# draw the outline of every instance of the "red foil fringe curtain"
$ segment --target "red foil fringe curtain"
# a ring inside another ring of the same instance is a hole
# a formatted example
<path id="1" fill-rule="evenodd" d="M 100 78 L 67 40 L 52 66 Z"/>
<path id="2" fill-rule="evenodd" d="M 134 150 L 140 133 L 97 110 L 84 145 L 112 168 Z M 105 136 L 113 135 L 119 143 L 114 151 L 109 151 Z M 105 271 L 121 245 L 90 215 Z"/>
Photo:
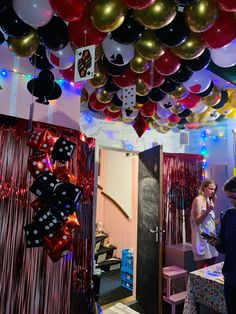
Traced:
<path id="1" fill-rule="evenodd" d="M 183 242 L 184 239 L 187 242 L 191 242 L 191 226 L 190 222 L 191 204 L 198 191 L 202 178 L 203 171 L 202 164 L 203 157 L 201 155 L 187 154 L 174 154 L 164 153 L 163 185 L 163 229 L 165 232 L 163 235 L 163 245 L 169 245 Z M 185 233 L 185 239 L 183 238 Z"/>
<path id="2" fill-rule="evenodd" d="M 77 144 L 77 148 L 70 163 L 70 168 L 77 179 L 77 184 L 84 188 L 84 196 L 79 212 L 80 229 L 74 236 L 74 252 L 54 263 L 52 262 L 43 248 L 26 248 L 24 235 L 23 226 L 33 221 L 33 210 L 30 206 L 30 202 L 36 198 L 28 190 L 33 180 L 27 169 L 27 165 L 29 154 L 29 149 L 26 145 L 28 137 L 28 121 L 20 119 L 15 119 L 5 116 L 0 116 L 0 122 L 4 121 L 9 123 L 0 124 L 0 245 L 1 249 L 0 260 L 0 313 L 9 314 L 88 314 L 93 313 L 93 303 L 91 295 L 91 285 L 93 258 L 92 236 L 93 216 L 94 161 L 94 141 L 87 138 L 79 132 L 59 127 L 53 127 L 53 132 L 59 135 L 66 135 L 68 139 Z M 52 126 L 37 122 L 37 127 L 52 130 Z"/>

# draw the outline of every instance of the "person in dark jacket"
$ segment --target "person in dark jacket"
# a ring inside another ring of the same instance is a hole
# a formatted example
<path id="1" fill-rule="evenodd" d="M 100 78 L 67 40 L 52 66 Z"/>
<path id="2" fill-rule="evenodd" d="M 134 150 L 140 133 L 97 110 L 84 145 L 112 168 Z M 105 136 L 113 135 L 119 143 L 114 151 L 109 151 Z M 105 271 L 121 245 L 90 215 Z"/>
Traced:
<path id="1" fill-rule="evenodd" d="M 234 208 L 229 208 L 224 215 L 221 222 L 221 227 L 218 240 L 214 239 L 207 240 L 208 242 L 216 247 L 217 251 L 225 254 L 225 258 L 224 265 L 222 271 L 224 278 L 224 289 L 225 297 L 227 312 L 229 314 L 236 314 L 236 175 L 226 181 L 224 185 L 224 191 Z"/>

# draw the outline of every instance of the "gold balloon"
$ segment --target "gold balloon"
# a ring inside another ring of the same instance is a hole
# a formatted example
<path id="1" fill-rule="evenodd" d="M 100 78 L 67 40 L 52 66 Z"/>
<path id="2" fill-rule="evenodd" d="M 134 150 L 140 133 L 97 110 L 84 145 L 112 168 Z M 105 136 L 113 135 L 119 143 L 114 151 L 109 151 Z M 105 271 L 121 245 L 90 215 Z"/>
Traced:
<path id="1" fill-rule="evenodd" d="M 191 123 L 193 123 L 198 122 L 199 118 L 199 115 L 195 113 L 191 113 L 190 115 L 186 117 L 186 120 Z"/>
<path id="2" fill-rule="evenodd" d="M 101 45 L 97 45 L 99 46 L 96 46 L 95 51 L 95 62 L 99 60 L 101 57 L 103 53 L 103 50 Z"/>
<path id="3" fill-rule="evenodd" d="M 111 112 L 118 112 L 122 109 L 121 108 L 117 106 L 112 103 L 111 105 L 106 108 Z"/>
<path id="4" fill-rule="evenodd" d="M 174 123 L 170 122 L 170 124 L 169 122 L 167 126 L 170 128 L 175 128 L 177 125 L 177 123 Z"/>
<path id="5" fill-rule="evenodd" d="M 156 129 L 160 127 L 160 126 L 151 118 L 147 120 L 148 125 L 150 129 Z"/>
<path id="6" fill-rule="evenodd" d="M 223 115 L 227 115 L 227 116 L 234 111 L 234 110 L 233 106 L 232 108 L 229 102 L 227 102 L 223 107 L 216 110 L 218 112 Z"/>
<path id="7" fill-rule="evenodd" d="M 170 93 L 170 96 L 175 99 L 178 100 L 180 100 L 186 98 L 188 96 L 189 92 L 184 86 L 185 85 L 179 85 L 177 89 L 174 91 Z"/>
<path id="8" fill-rule="evenodd" d="M 142 36 L 138 41 L 134 43 L 134 46 L 136 50 L 140 55 L 148 60 L 151 60 L 159 58 L 163 53 L 164 55 L 164 49 L 163 47 L 158 40 L 155 35 L 155 32 L 152 30 L 146 30 Z"/>
<path id="9" fill-rule="evenodd" d="M 171 129 L 167 126 L 159 126 L 156 130 L 161 133 L 166 133 Z"/>
<path id="10" fill-rule="evenodd" d="M 91 86 L 97 88 L 99 88 L 105 85 L 108 79 L 108 75 L 105 69 L 101 66 L 97 64 L 95 65 L 94 74 L 94 78 L 89 80 L 88 81 Z"/>
<path id="11" fill-rule="evenodd" d="M 109 92 L 102 88 L 100 88 L 95 91 L 95 92 L 97 100 L 102 103 L 108 103 L 112 100 L 113 96 L 114 95 L 110 92 Z"/>
<path id="12" fill-rule="evenodd" d="M 130 68 L 131 68 L 133 72 L 138 73 L 143 73 L 147 70 L 149 66 L 148 64 L 148 60 L 144 58 L 137 52 L 136 52 L 133 58 L 130 62 Z"/>
<path id="13" fill-rule="evenodd" d="M 215 87 L 214 87 L 211 93 L 207 96 L 202 98 L 202 102 L 208 106 L 212 106 L 216 105 L 220 102 L 221 98 L 221 90 L 219 88 Z"/>
<path id="14" fill-rule="evenodd" d="M 136 103 L 136 105 L 131 108 L 139 110 L 143 107 L 143 104 Z"/>
<path id="15" fill-rule="evenodd" d="M 136 80 L 136 94 L 140 96 L 145 96 L 150 92 L 151 88 L 143 82 L 141 78 L 139 77 L 137 77 Z"/>
<path id="16" fill-rule="evenodd" d="M 39 39 L 37 33 L 35 29 L 32 29 L 27 35 L 20 37 L 14 38 L 16 37 L 8 37 L 8 46 L 11 52 L 15 54 L 17 57 L 22 58 L 28 58 L 32 56 L 36 51 L 39 45 Z"/>
<path id="17" fill-rule="evenodd" d="M 80 101 L 81 106 L 86 104 L 89 98 L 89 96 L 87 91 L 84 87 L 81 92 L 81 96 Z"/>
<path id="18" fill-rule="evenodd" d="M 174 114 L 178 114 L 184 111 L 185 109 L 185 107 L 181 104 L 177 103 L 176 105 L 171 107 L 169 110 Z"/>
<path id="19" fill-rule="evenodd" d="M 213 110 L 210 106 L 207 110 L 202 113 L 198 114 L 198 121 L 196 122 L 205 123 L 207 121 L 211 114 Z"/>
<path id="20" fill-rule="evenodd" d="M 173 1 L 169 0 L 159 0 L 154 2 L 154 4 L 145 9 L 139 10 L 134 10 L 133 12 L 133 16 L 135 20 L 136 20 L 146 27 L 150 29 L 158 29 L 163 27 L 167 25 L 175 18 L 177 11 L 176 5 L 175 5 Z"/>
<path id="21" fill-rule="evenodd" d="M 127 10 L 127 8 L 124 3 L 123 0 L 94 0 L 90 2 L 89 11 L 93 24 L 96 28 L 102 32 L 109 32 L 113 31 L 119 27 L 123 22 L 124 21 Z"/>
<path id="22" fill-rule="evenodd" d="M 201 55 L 205 48 L 205 47 L 201 40 L 200 36 L 196 33 L 191 33 L 185 41 L 180 45 L 176 47 L 172 48 L 172 51 L 178 56 L 183 59 L 190 60 L 196 58 Z"/>
<path id="23" fill-rule="evenodd" d="M 185 16 L 187 23 L 192 31 L 195 32 L 203 32 L 207 30 L 213 25 L 219 14 L 215 1 L 211 0 L 200 0 L 195 3 L 186 7 L 185 12 Z"/>
<path id="24" fill-rule="evenodd" d="M 229 104 L 234 108 L 236 108 L 236 91 L 235 90 L 230 93 L 229 94 Z"/>
<path id="25" fill-rule="evenodd" d="M 234 108 L 231 113 L 227 114 L 227 118 L 236 119 L 236 111 Z"/>

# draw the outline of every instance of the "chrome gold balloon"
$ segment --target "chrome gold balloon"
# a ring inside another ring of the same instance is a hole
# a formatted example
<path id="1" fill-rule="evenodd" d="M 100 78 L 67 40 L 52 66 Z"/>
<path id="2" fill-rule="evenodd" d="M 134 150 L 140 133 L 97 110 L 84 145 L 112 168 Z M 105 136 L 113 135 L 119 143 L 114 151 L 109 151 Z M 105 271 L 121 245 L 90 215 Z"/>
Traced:
<path id="1" fill-rule="evenodd" d="M 161 133 L 163 133 L 163 134 L 168 132 L 170 129 L 168 126 L 159 126 L 156 130 Z"/>
<path id="2" fill-rule="evenodd" d="M 228 101 L 222 108 L 215 110 L 218 112 L 223 115 L 227 115 L 227 116 L 234 111 L 234 108 L 232 107 L 231 106 Z"/>
<path id="3" fill-rule="evenodd" d="M 84 87 L 81 92 L 81 96 L 80 101 L 81 106 L 86 104 L 89 98 L 89 96 L 87 91 Z"/>
<path id="4" fill-rule="evenodd" d="M 102 103 L 108 103 L 112 100 L 113 96 L 114 95 L 110 92 L 109 92 L 102 88 L 100 88 L 95 91 L 95 92 L 97 100 Z"/>
<path id="5" fill-rule="evenodd" d="M 39 45 L 39 40 L 36 29 L 32 29 L 27 35 L 20 37 L 14 38 L 16 37 L 8 37 L 8 46 L 11 52 L 20 58 L 28 58 L 32 56 L 36 51 Z"/>
<path id="6" fill-rule="evenodd" d="M 177 103 L 176 105 L 171 107 L 169 110 L 174 114 L 178 114 L 184 111 L 185 109 L 184 105 L 180 104 Z"/>
<path id="7" fill-rule="evenodd" d="M 143 57 L 148 60 L 151 60 L 156 59 L 162 55 L 163 53 L 164 55 L 164 49 L 160 42 L 158 40 L 155 35 L 155 32 L 152 30 L 146 30 L 142 36 L 138 41 L 134 43 L 135 50 Z"/>
<path id="8" fill-rule="evenodd" d="M 193 123 L 198 122 L 199 118 L 199 115 L 195 113 L 191 113 L 190 115 L 186 117 L 186 120 L 191 123 Z"/>
<path id="9" fill-rule="evenodd" d="M 160 127 L 156 122 L 156 121 L 151 118 L 150 117 L 147 121 L 148 125 L 150 129 L 156 129 Z"/>
<path id="10" fill-rule="evenodd" d="M 127 10 L 127 8 L 124 3 L 123 0 L 93 0 L 90 2 L 89 9 L 89 14 L 92 20 L 93 25 L 99 30 L 102 32 L 111 32 L 118 28 L 123 22 L 124 21 Z"/>
<path id="11" fill-rule="evenodd" d="M 141 78 L 139 77 L 137 77 L 136 80 L 136 94 L 140 96 L 145 96 L 150 92 L 151 88 L 143 82 Z"/>
<path id="12" fill-rule="evenodd" d="M 217 9 L 216 2 L 213 0 L 199 0 L 192 5 L 186 6 L 185 13 L 185 17 L 186 21 L 190 28 L 193 32 L 203 32 L 207 30 L 213 25 L 219 14 L 219 10 Z"/>
<path id="13" fill-rule="evenodd" d="M 177 8 L 173 1 L 169 0 L 159 0 L 154 2 L 154 4 L 145 9 L 139 10 L 134 10 L 133 15 L 134 19 L 136 20 L 146 27 L 150 29 L 158 29 L 163 27 L 169 24 L 175 17 L 177 12 Z"/>
<path id="14" fill-rule="evenodd" d="M 132 107 L 135 109 L 140 110 L 143 106 L 143 104 L 136 103 L 136 105 Z"/>
<path id="15" fill-rule="evenodd" d="M 210 107 L 216 105 L 220 102 L 221 98 L 221 90 L 219 88 L 214 86 L 214 87 L 211 93 L 207 96 L 202 98 L 202 102 L 208 106 Z"/>
<path id="16" fill-rule="evenodd" d="M 95 52 L 95 62 L 97 62 L 101 57 L 103 53 L 102 47 L 103 46 L 99 45 L 97 47 L 96 45 Z"/>
<path id="17" fill-rule="evenodd" d="M 105 69 L 101 66 L 97 64 L 95 65 L 94 74 L 94 78 L 89 80 L 88 81 L 91 86 L 97 88 L 99 88 L 105 85 L 108 79 L 108 75 Z"/>
<path id="18" fill-rule="evenodd" d="M 207 121 L 210 116 L 210 115 L 212 112 L 213 111 L 211 107 L 210 106 L 207 110 L 200 114 L 198 114 L 198 121 L 195 122 L 198 122 L 203 123 Z"/>
<path id="19" fill-rule="evenodd" d="M 118 112 L 122 109 L 121 108 L 113 104 L 112 104 L 106 108 L 111 112 Z"/>
<path id="20" fill-rule="evenodd" d="M 191 33 L 185 41 L 180 45 L 176 47 L 172 48 L 172 51 L 178 56 L 183 59 L 190 60 L 196 58 L 201 55 L 205 48 L 205 47 L 200 37 L 197 33 Z"/>
<path id="21" fill-rule="evenodd" d="M 180 100 L 186 98 L 188 96 L 189 92 L 185 87 L 184 85 L 179 85 L 177 89 L 174 91 L 170 93 L 170 96 L 175 99 L 178 100 Z"/>
<path id="22" fill-rule="evenodd" d="M 136 52 L 134 56 L 130 62 L 130 67 L 133 72 L 138 73 L 143 73 L 149 68 L 148 61 L 148 60 L 143 57 L 137 52 Z"/>

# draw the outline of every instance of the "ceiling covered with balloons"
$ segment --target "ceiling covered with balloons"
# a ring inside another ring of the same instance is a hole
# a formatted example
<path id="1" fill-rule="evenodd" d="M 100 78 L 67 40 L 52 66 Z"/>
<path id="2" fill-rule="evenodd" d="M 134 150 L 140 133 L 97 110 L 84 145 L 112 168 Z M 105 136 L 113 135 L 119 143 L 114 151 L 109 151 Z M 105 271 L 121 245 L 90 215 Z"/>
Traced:
<path id="1" fill-rule="evenodd" d="M 54 67 L 62 79 L 73 83 L 75 75 L 75 49 L 95 45 L 95 54 L 94 77 L 81 84 L 81 108 L 88 111 L 98 119 L 116 120 L 131 124 L 140 138 L 149 127 L 165 134 L 170 130 L 194 129 L 207 125 L 213 125 L 220 121 L 236 117 L 236 89 L 236 79 L 236 1 L 231 0 L 92 0 L 0 0 L 0 43 L 6 42 L 11 53 L 20 58 L 28 59 L 34 69 L 39 70 L 39 74 L 26 83 L 28 90 L 39 103 L 50 104 L 50 100 L 58 99 L 63 91 L 53 75 Z M 231 83 L 231 90 L 217 83 L 216 77 L 222 77 Z"/>

